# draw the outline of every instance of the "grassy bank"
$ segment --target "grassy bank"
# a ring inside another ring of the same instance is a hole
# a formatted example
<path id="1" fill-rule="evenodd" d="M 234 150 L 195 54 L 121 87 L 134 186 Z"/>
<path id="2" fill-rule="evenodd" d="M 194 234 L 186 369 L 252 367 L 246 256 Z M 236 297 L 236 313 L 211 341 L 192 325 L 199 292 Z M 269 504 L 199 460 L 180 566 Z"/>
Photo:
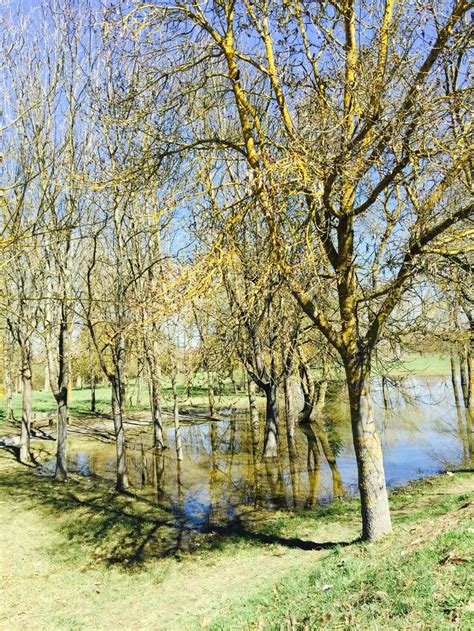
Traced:
<path id="1" fill-rule="evenodd" d="M 472 574 L 474 474 L 461 471 L 412 484 L 391 494 L 395 534 L 374 545 L 356 542 L 360 527 L 358 502 L 348 501 L 296 514 L 253 513 L 231 529 L 212 524 L 209 532 L 191 540 L 179 520 L 166 504 L 159 506 L 135 493 L 120 495 L 100 483 L 76 477 L 65 486 L 35 475 L 33 469 L 19 466 L 8 451 L 0 450 L 0 546 L 2 553 L 1 576 L 0 629 L 27 629 L 280 629 L 353 628 L 368 629 L 469 629 L 474 624 Z"/>

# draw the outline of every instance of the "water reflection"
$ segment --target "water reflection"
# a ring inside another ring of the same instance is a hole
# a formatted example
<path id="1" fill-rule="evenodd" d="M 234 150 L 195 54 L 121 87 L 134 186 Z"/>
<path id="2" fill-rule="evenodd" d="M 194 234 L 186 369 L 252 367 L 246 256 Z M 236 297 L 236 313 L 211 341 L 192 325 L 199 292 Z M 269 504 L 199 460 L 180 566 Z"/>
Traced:
<path id="1" fill-rule="evenodd" d="M 256 425 L 244 414 L 232 414 L 220 421 L 181 423 L 183 461 L 176 459 L 174 426 L 166 427 L 167 450 L 157 452 L 153 447 L 153 426 L 128 427 L 128 464 L 130 481 L 152 501 L 168 507 L 178 518 L 183 531 L 192 530 L 205 531 L 213 525 L 226 522 L 253 510 L 301 509 L 329 501 L 333 497 L 357 493 L 357 475 L 347 406 L 341 398 L 333 397 L 326 406 L 325 415 L 306 425 L 296 425 L 295 432 L 287 437 L 282 431 L 278 458 L 267 460 L 261 458 L 262 435 L 256 435 Z M 391 486 L 422 476 L 436 473 L 440 468 L 470 462 L 472 455 L 472 420 L 461 406 L 456 408 L 448 381 L 439 378 L 425 379 L 408 378 L 397 384 L 374 381 L 375 400 L 383 444 L 387 483 Z M 115 482 L 114 445 L 90 441 L 87 448 L 70 454 L 70 469 L 86 476 L 94 475 Z"/>

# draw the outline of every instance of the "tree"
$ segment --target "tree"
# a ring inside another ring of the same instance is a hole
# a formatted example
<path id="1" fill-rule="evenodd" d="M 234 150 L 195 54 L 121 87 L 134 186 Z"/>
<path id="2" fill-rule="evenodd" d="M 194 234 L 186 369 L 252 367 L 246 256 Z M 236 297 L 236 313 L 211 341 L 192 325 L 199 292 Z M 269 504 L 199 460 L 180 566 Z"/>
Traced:
<path id="1" fill-rule="evenodd" d="M 249 192 L 236 198 L 232 223 L 245 216 L 243 200 L 250 198 L 266 222 L 268 242 L 273 245 L 273 264 L 285 278 L 298 304 L 339 354 L 344 365 L 350 402 L 354 445 L 357 458 L 364 538 L 375 539 L 392 530 L 380 447 L 369 389 L 372 355 L 396 306 L 417 272 L 427 247 L 472 212 L 472 203 L 463 203 L 469 188 L 467 137 L 454 136 L 450 123 L 453 107 L 463 119 L 467 116 L 466 67 L 464 60 L 467 41 L 463 18 L 472 5 L 468 0 L 428 2 L 415 11 L 409 2 L 348 0 L 337 3 L 240 1 L 213 2 L 205 11 L 200 3 L 167 2 L 157 7 L 147 5 L 132 12 L 130 20 L 154 46 L 163 74 L 181 75 L 183 116 L 189 118 L 187 147 L 204 151 L 207 146 L 246 165 Z M 444 67 L 454 56 L 462 59 L 456 87 L 447 95 L 440 80 Z M 195 122 L 197 117 L 214 117 L 218 108 L 226 110 L 226 121 L 209 136 L 209 127 Z M 156 43 L 152 40 L 157 20 L 167 37 Z M 294 266 L 294 253 L 300 253 L 301 265 Z"/>

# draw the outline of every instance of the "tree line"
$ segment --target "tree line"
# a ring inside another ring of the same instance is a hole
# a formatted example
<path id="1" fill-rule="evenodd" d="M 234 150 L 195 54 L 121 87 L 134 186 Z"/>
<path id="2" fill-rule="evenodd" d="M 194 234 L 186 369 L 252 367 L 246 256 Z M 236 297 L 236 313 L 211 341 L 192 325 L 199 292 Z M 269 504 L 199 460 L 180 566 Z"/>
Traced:
<path id="1" fill-rule="evenodd" d="M 321 446 L 330 464 L 335 460 L 322 428 L 321 413 L 328 381 L 342 372 L 347 389 L 358 475 L 364 538 L 375 539 L 392 530 L 382 457 L 371 392 L 371 372 L 375 362 L 394 355 L 415 335 L 445 335 L 461 353 L 460 372 L 464 405 L 473 410 L 472 249 L 472 138 L 469 42 L 473 5 L 469 0 L 348 0 L 316 2 L 275 0 L 212 0 L 208 2 L 112 3 L 97 7 L 94 2 L 46 0 L 26 14 L 14 7 L 4 7 L 1 58 L 3 74 L 1 229 L 4 381 L 11 383 L 16 364 L 23 384 L 19 459 L 29 462 L 33 354 L 44 352 L 51 390 L 57 404 L 57 480 L 67 479 L 67 421 L 72 348 L 82 347 L 92 387 L 100 374 L 110 383 L 117 458 L 117 489 L 128 488 L 124 418 L 128 375 L 132 364 L 148 379 L 155 448 L 164 449 L 161 374 L 171 377 L 177 457 L 182 459 L 177 388 L 184 351 L 191 349 L 207 381 L 210 417 L 215 415 L 215 375 L 233 375 L 237 366 L 245 377 L 252 427 L 256 433 L 259 421 L 255 389 L 265 396 L 263 458 L 277 458 L 281 430 L 280 399 L 285 401 L 285 430 L 290 445 L 296 421 L 315 423 Z M 294 414 L 294 382 L 303 396 L 303 407 Z"/>

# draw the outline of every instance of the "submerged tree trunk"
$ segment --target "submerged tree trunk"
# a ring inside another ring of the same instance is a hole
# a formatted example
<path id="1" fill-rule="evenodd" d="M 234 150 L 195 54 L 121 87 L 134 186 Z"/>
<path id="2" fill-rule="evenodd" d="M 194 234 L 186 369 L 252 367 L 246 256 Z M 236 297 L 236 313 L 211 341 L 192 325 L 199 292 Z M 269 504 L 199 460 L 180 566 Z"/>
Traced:
<path id="1" fill-rule="evenodd" d="M 321 445 L 325 457 L 331 470 L 333 485 L 333 495 L 340 498 L 346 496 L 346 492 L 344 488 L 340 471 L 333 450 L 329 441 L 328 435 L 323 426 L 323 419 L 319 417 L 314 419 L 313 422 L 315 433 Z"/>
<path id="2" fill-rule="evenodd" d="M 154 447 L 161 451 L 164 447 L 164 443 L 163 426 L 161 408 L 160 385 L 160 381 L 154 373 L 150 380 L 150 402 L 154 432 Z"/>
<path id="3" fill-rule="evenodd" d="M 451 379 L 453 390 L 454 400 L 456 408 L 460 408 L 460 398 L 458 386 L 456 377 L 456 373 L 455 358 L 452 350 L 450 356 Z"/>
<path id="4" fill-rule="evenodd" d="M 275 458 L 278 454 L 279 432 L 279 420 L 278 397 L 278 389 L 275 383 L 271 382 L 264 388 L 266 399 L 266 416 L 265 425 L 264 448 L 264 452 L 263 454 L 265 458 Z"/>
<path id="5" fill-rule="evenodd" d="M 307 507 L 315 507 L 317 503 L 317 496 L 319 488 L 320 472 L 321 461 L 319 448 L 316 435 L 311 424 L 302 424 L 301 429 L 306 436 L 308 441 L 307 452 L 307 468 L 309 483 L 309 494 L 306 503 Z"/>
<path id="6" fill-rule="evenodd" d="M 122 491 L 126 490 L 129 485 L 127 473 L 126 457 L 125 434 L 123 420 L 123 408 L 124 386 L 119 376 L 114 375 L 110 378 L 112 389 L 112 412 L 115 432 L 117 469 L 117 477 L 116 486 L 117 490 Z"/>
<path id="7" fill-rule="evenodd" d="M 356 359 L 345 361 L 345 368 L 349 395 L 353 440 L 358 468 L 358 481 L 361 503 L 362 525 L 362 535 L 363 539 L 375 540 L 392 531 L 387 489 L 386 488 L 382 450 L 375 423 L 370 387 L 370 363 L 363 365 Z"/>
<path id="8" fill-rule="evenodd" d="M 467 408 L 469 407 L 469 381 L 467 361 L 467 354 L 465 350 L 461 353 L 459 353 L 460 375 L 462 396 L 463 395 L 464 406 Z"/>
<path id="9" fill-rule="evenodd" d="M 301 382 L 304 398 L 304 406 L 299 416 L 299 420 L 303 431 L 308 436 L 308 445 L 312 445 L 312 453 L 316 460 L 316 452 L 314 446 L 316 438 L 319 440 L 325 457 L 331 470 L 333 485 L 333 493 L 334 497 L 342 497 L 346 496 L 339 468 L 324 425 L 324 420 L 322 414 L 325 402 L 328 385 L 327 379 L 321 380 L 316 388 L 306 365 L 300 365 Z M 318 448 L 317 455 L 318 460 L 320 456 Z"/>
<path id="10" fill-rule="evenodd" d="M 20 437 L 19 459 L 21 463 L 26 464 L 31 462 L 30 445 L 30 438 L 32 411 L 31 407 L 32 401 L 32 375 L 30 361 L 24 358 L 21 367 L 22 389 L 22 413 Z"/>
<path id="11" fill-rule="evenodd" d="M 215 399 L 214 386 L 213 375 L 211 371 L 207 371 L 207 382 L 208 392 L 209 412 L 210 418 L 214 417 L 215 413 Z"/>
<path id="12" fill-rule="evenodd" d="M 289 449 L 294 449 L 295 443 L 295 416 L 293 412 L 293 405 L 291 383 L 290 379 L 287 374 L 284 379 L 284 386 L 285 408 L 286 432 Z"/>

